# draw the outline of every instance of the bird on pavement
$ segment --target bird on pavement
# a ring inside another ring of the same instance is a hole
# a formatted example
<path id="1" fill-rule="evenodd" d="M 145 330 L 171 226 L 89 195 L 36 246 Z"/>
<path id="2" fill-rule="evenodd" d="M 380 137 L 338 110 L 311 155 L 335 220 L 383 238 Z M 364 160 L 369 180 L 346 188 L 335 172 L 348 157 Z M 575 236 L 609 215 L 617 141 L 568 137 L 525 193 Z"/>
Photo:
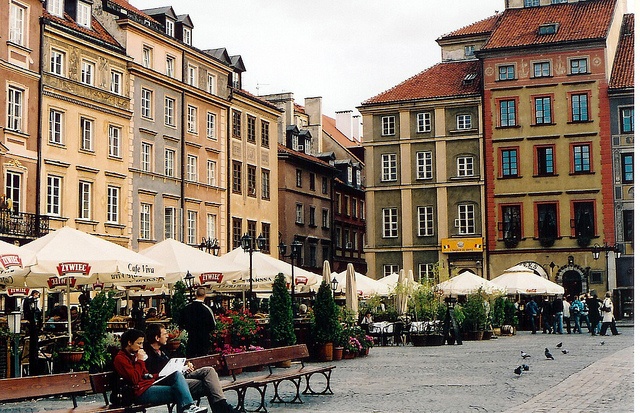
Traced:
<path id="1" fill-rule="evenodd" d="M 567 354 L 569 351 L 565 349 L 563 349 L 561 350 L 563 354 Z"/>
<path id="2" fill-rule="evenodd" d="M 522 374 L 522 366 L 518 366 L 515 370 L 514 368 L 514 373 L 519 376 Z"/>
<path id="3" fill-rule="evenodd" d="M 520 354 L 523 359 L 524 359 L 532 357 L 527 353 L 521 350 Z"/>
<path id="4" fill-rule="evenodd" d="M 545 355 L 547 359 L 555 360 L 554 359 L 554 358 L 552 354 L 550 353 L 548 348 L 545 348 Z"/>
<path id="5" fill-rule="evenodd" d="M 601 341 L 600 344 L 603 345 L 605 344 L 605 341 Z"/>
<path id="6" fill-rule="evenodd" d="M 529 367 L 527 364 L 522 364 L 522 366 L 521 366 L 524 371 L 529 371 L 530 368 Z"/>
<path id="7" fill-rule="evenodd" d="M 559 342 L 556 346 L 556 348 L 561 348 L 563 343 L 561 342 Z"/>

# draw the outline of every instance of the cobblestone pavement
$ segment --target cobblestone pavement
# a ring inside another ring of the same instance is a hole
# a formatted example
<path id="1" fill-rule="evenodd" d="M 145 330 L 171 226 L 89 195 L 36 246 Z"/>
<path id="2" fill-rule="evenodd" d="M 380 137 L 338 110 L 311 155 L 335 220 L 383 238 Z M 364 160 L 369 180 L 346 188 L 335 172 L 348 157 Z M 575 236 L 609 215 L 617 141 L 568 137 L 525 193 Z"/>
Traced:
<path id="1" fill-rule="evenodd" d="M 303 396 L 304 404 L 270 404 L 267 409 L 273 413 L 338 412 L 342 413 L 415 412 L 572 412 L 633 412 L 634 400 L 633 353 L 633 327 L 619 327 L 620 336 L 593 337 L 588 334 L 548 335 L 519 332 L 514 336 L 497 338 L 487 341 L 467 341 L 461 346 L 416 347 L 408 346 L 373 347 L 369 356 L 334 362 L 337 367 L 332 375 L 331 386 L 335 395 Z M 0 405 L 0 413 L 30 413 L 35 411 L 70 407 L 70 400 L 47 399 L 35 402 Z M 523 363 L 520 353 L 521 349 L 532 356 L 524 362 L 531 368 L 519 376 L 513 370 Z M 257 399 L 257 392 L 250 390 L 247 394 L 248 404 Z M 80 404 L 101 401 L 95 396 L 87 396 Z M 545 359 L 544 352 L 546 346 L 551 352 L 556 360 Z M 167 408 L 148 409 L 148 413 L 165 413 Z M 293 387 L 283 383 L 281 390 L 287 395 Z M 564 354 L 555 345 L 561 341 L 568 354 Z"/>

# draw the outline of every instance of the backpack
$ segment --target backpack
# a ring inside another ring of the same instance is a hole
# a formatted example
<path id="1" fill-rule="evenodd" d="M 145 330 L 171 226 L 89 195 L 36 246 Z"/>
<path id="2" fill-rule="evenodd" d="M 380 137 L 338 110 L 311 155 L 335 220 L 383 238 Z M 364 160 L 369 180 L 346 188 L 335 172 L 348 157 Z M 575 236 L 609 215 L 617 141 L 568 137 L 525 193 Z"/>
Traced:
<path id="1" fill-rule="evenodd" d="M 112 391 L 110 395 L 109 403 L 115 407 L 125 407 L 134 404 L 134 387 L 116 374 L 112 374 L 111 387 Z"/>

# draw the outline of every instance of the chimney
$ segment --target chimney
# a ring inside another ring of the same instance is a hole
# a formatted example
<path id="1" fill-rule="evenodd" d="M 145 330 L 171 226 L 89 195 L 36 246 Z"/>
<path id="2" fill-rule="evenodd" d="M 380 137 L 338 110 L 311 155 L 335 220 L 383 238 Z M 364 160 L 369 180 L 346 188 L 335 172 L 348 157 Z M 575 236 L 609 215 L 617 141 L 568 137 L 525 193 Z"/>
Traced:
<path id="1" fill-rule="evenodd" d="M 352 117 L 352 110 L 341 111 L 335 112 L 336 118 L 336 128 L 351 140 L 353 140 Z"/>
<path id="2" fill-rule="evenodd" d="M 352 136 L 349 138 L 353 141 L 361 143 L 362 141 L 362 126 L 361 117 L 358 113 L 358 115 L 353 115 L 352 118 Z"/>
<path id="3" fill-rule="evenodd" d="M 304 100 L 305 111 L 309 118 L 309 123 L 308 128 L 312 135 L 312 153 L 319 153 L 323 152 L 322 131 L 322 97 L 311 97 Z"/>

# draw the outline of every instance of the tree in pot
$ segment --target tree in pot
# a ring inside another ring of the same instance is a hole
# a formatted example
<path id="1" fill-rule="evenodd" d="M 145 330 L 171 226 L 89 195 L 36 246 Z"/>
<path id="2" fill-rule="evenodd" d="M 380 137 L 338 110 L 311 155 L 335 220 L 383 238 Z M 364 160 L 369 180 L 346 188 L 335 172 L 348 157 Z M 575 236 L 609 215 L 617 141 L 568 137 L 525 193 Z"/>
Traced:
<path id="1" fill-rule="evenodd" d="M 333 342 L 337 340 L 339 336 L 340 328 L 338 317 L 338 308 L 334 301 L 329 284 L 323 280 L 318 290 L 313 315 L 311 321 L 311 331 L 315 342 L 318 346 L 320 358 L 328 361 L 332 360 Z"/>
<path id="2" fill-rule="evenodd" d="M 487 323 L 487 309 L 485 305 L 485 300 L 482 294 L 482 289 L 480 289 L 475 293 L 468 295 L 467 300 L 463 307 L 463 309 L 465 316 L 463 324 L 463 330 L 469 334 L 470 334 L 469 338 L 474 339 L 481 339 Z"/>
<path id="3" fill-rule="evenodd" d="M 287 287 L 284 275 L 280 272 L 275 278 L 271 297 L 269 301 L 269 326 L 271 334 L 271 341 L 273 346 L 286 346 L 296 344 L 291 298 L 289 291 Z"/>
<path id="4" fill-rule="evenodd" d="M 411 333 L 411 340 L 414 346 L 433 345 L 440 345 L 444 344 L 443 320 L 446 312 L 446 305 L 440 301 L 432 286 L 423 284 L 412 290 L 408 305 L 409 313 L 413 314 L 416 321 L 422 322 L 417 325 L 416 331 Z"/>
<path id="5" fill-rule="evenodd" d="M 86 324 L 82 337 L 84 344 L 84 354 L 81 362 L 76 368 L 96 372 L 103 370 L 110 360 L 110 354 L 107 349 L 108 342 L 106 332 L 107 326 L 107 322 L 116 312 L 116 302 L 113 296 L 115 291 L 100 291 L 88 304 L 88 313 L 87 317 L 90 322 Z"/>
<path id="6" fill-rule="evenodd" d="M 174 285 L 174 291 L 171 297 L 169 305 L 168 313 L 172 319 L 172 323 L 180 326 L 180 315 L 185 306 L 188 304 L 187 293 L 187 288 L 184 282 L 178 280 Z"/>

